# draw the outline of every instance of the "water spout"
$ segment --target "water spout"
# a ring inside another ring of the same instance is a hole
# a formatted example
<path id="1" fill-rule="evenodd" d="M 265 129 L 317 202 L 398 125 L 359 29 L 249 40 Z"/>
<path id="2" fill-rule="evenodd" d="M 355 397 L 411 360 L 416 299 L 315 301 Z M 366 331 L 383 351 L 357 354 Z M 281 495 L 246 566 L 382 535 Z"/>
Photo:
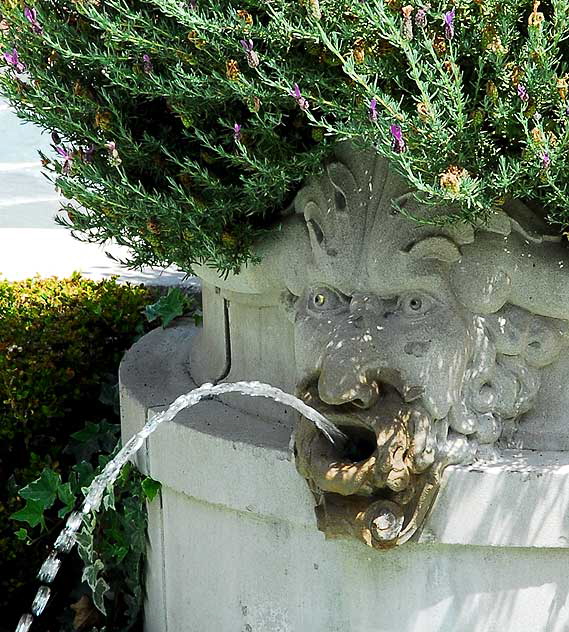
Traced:
<path id="1" fill-rule="evenodd" d="M 243 381 L 233 383 L 205 384 L 179 397 L 165 410 L 152 416 L 139 432 L 135 434 L 107 464 L 102 471 L 92 482 L 87 491 L 85 499 L 79 511 L 72 512 L 68 518 L 63 529 L 54 543 L 54 549 L 41 567 L 38 578 L 42 583 L 36 594 L 31 608 L 32 614 L 27 613 L 22 616 L 16 628 L 16 632 L 28 632 L 33 624 L 35 618 L 41 615 L 48 603 L 51 591 L 48 585 L 54 581 L 61 565 L 61 554 L 66 554 L 74 547 L 76 535 L 83 524 L 84 517 L 99 508 L 106 489 L 114 484 L 124 464 L 132 458 L 144 443 L 145 439 L 150 435 L 164 422 L 173 420 L 180 411 L 195 405 L 205 398 L 231 393 L 236 393 L 249 396 L 269 398 L 286 406 L 292 407 L 313 423 L 332 443 L 346 443 L 347 436 L 317 411 L 296 397 L 270 385 L 254 381 L 250 382 Z"/>

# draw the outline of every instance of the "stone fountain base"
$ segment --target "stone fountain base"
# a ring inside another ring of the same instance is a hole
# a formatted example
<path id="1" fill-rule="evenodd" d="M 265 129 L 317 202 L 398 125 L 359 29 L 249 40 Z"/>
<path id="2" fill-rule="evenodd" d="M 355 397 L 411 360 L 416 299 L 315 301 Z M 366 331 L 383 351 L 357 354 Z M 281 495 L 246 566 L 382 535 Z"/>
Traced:
<path id="1" fill-rule="evenodd" d="M 176 421 L 159 428 L 139 454 L 139 468 L 162 483 L 161 493 L 149 506 L 149 551 L 145 632 L 509 632 L 536 631 L 559 632 L 569 629 L 569 452 L 509 451 L 499 463 L 448 467 L 442 489 L 420 535 L 400 548 L 382 552 L 352 541 L 328 540 L 317 530 L 313 497 L 295 468 L 289 448 L 294 413 L 257 415 L 235 407 L 235 397 L 224 402 L 210 400 L 180 414 Z M 194 387 L 187 364 L 188 353 L 199 330 L 182 320 L 177 325 L 145 336 L 127 353 L 120 370 L 123 438 L 139 430 L 151 414 Z"/>

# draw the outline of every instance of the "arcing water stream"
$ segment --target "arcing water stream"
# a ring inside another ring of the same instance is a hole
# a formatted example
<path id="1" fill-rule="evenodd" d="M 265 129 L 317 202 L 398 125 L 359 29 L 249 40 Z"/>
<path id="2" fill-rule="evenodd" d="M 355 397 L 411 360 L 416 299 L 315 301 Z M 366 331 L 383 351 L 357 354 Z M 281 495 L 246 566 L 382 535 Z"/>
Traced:
<path id="1" fill-rule="evenodd" d="M 94 480 L 89 487 L 84 501 L 80 509 L 70 514 L 63 529 L 54 544 L 53 550 L 41 566 L 38 577 L 42 584 L 38 590 L 31 606 L 31 613 L 27 613 L 22 616 L 16 628 L 16 632 L 28 632 L 37 617 L 43 613 L 51 595 L 50 584 L 54 581 L 62 562 L 61 555 L 68 553 L 75 545 L 75 537 L 82 525 L 84 517 L 90 513 L 98 510 L 106 489 L 114 484 L 123 466 L 142 446 L 146 438 L 154 432 L 161 423 L 172 420 L 181 410 L 194 406 L 205 398 L 230 393 L 237 393 L 254 397 L 264 397 L 294 408 L 313 423 L 333 443 L 346 441 L 347 437 L 321 414 L 294 396 L 272 386 L 258 382 L 234 382 L 236 383 L 205 384 L 179 397 L 165 410 L 152 416 L 139 432 L 132 437 Z"/>

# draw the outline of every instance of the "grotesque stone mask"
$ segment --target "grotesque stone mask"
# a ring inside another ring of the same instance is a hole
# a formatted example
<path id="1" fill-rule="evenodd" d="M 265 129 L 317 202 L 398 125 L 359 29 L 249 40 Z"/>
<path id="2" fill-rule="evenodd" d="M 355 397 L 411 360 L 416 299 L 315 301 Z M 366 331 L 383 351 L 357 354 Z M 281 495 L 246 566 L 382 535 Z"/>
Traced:
<path id="1" fill-rule="evenodd" d="M 374 539 L 381 545 L 390 543 L 414 516 L 405 516 L 405 508 L 416 508 L 425 483 L 438 455 L 437 433 L 443 441 L 448 431 L 447 418 L 457 380 L 445 377 L 464 374 L 468 359 L 467 324 L 454 303 L 418 290 L 387 296 L 361 292 L 346 296 L 329 287 L 318 287 L 307 291 L 300 300 L 296 319 L 296 342 L 305 364 L 299 392 L 306 402 L 320 410 L 347 434 L 349 442 L 341 448 L 334 447 L 309 425 L 301 423 L 296 436 L 297 461 L 300 471 L 311 483 L 321 502 L 320 521 L 325 529 L 328 522 L 337 530 L 337 517 L 324 512 L 353 509 L 358 513 L 369 503 L 374 504 L 374 526 L 379 509 L 388 525 L 377 531 Z M 464 444 L 459 450 L 462 454 L 468 448 Z M 376 503 L 379 498 L 387 502 Z"/>
<path id="2" fill-rule="evenodd" d="M 566 343 L 567 322 L 559 320 L 562 297 L 548 298 L 544 292 L 519 285 L 527 268 L 535 279 L 537 265 L 556 255 L 543 248 L 544 236 L 521 224 L 532 216 L 518 204 L 492 216 L 489 224 L 478 229 L 463 225 L 436 227 L 436 210 L 425 206 L 390 172 L 382 159 L 341 147 L 338 162 L 330 164 L 325 175 L 299 192 L 295 207 L 304 217 L 310 240 L 310 261 L 303 261 L 303 274 L 290 275 L 287 283 L 295 334 L 298 395 L 341 428 L 350 439 L 344 446 L 332 446 L 312 425 L 301 420 L 295 435 L 296 465 L 316 496 L 318 525 L 330 537 L 356 537 L 375 548 L 387 548 L 406 541 L 417 531 L 434 500 L 445 466 L 492 456 L 498 441 L 512 441 L 521 416 L 533 407 L 540 388 L 542 370 L 557 361 Z M 401 211 L 435 221 L 424 226 L 405 218 Z"/>
<path id="3" fill-rule="evenodd" d="M 294 437 L 296 465 L 314 493 L 319 528 L 329 537 L 356 537 L 371 546 L 384 549 L 405 542 L 418 531 L 435 497 L 446 466 L 498 456 L 500 444 L 515 445 L 521 436 L 537 438 L 547 433 L 546 423 L 558 428 L 569 407 L 568 390 L 569 257 L 558 236 L 551 235 L 539 216 L 518 201 L 507 201 L 502 209 L 488 213 L 487 221 L 479 226 L 443 223 L 440 210 L 409 189 L 381 157 L 340 143 L 324 174 L 303 187 L 295 198 L 295 212 L 284 221 L 282 230 L 258 248 L 263 264 L 250 267 L 227 282 L 229 300 L 247 295 L 259 305 L 270 307 L 273 320 L 262 346 L 257 340 L 265 330 L 253 331 L 247 345 L 231 346 L 232 371 L 222 377 L 243 379 L 243 365 L 251 368 L 245 375 L 259 380 L 258 364 L 249 360 L 248 346 L 274 347 L 280 322 L 287 342 L 270 377 L 286 389 L 295 383 L 297 394 L 339 426 L 349 438 L 345 445 L 331 445 L 311 424 L 300 418 Z M 292 324 L 283 323 L 282 306 Z M 212 355 L 208 344 L 203 356 Z"/>

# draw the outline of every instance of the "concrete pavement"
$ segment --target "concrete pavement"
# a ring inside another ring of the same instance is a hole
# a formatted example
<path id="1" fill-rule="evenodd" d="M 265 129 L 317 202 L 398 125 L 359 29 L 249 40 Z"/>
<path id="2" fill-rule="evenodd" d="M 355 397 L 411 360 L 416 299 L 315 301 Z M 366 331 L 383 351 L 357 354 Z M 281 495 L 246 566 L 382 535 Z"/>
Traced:
<path id="1" fill-rule="evenodd" d="M 51 276 L 66 277 L 77 271 L 87 278 L 97 280 L 117 276 L 121 282 L 142 283 L 153 285 L 195 285 L 199 282 L 193 277 L 185 279 L 185 274 L 173 268 L 164 269 L 146 268 L 141 271 L 130 270 L 106 255 L 107 251 L 117 259 L 124 258 L 128 253 L 127 249 L 110 243 L 105 247 L 94 244 L 83 243 L 73 238 L 69 231 L 46 228 L 0 228 L 0 279 L 19 280 L 38 275 L 45 277 Z"/>
<path id="2" fill-rule="evenodd" d="M 59 207 L 60 198 L 51 183 L 42 175 L 38 149 L 51 155 L 50 136 L 29 123 L 22 124 L 5 102 L 0 102 L 0 279 L 18 280 L 38 275 L 43 277 L 54 276 L 65 277 L 78 270 L 83 276 L 96 280 L 118 275 L 119 281 L 157 285 L 195 285 L 199 282 L 193 277 L 186 279 L 184 273 L 172 268 L 166 270 L 150 268 L 139 271 L 130 270 L 106 255 L 107 251 L 119 260 L 127 258 L 128 250 L 112 243 L 103 246 L 81 242 L 73 238 L 70 232 L 55 224 L 54 217 Z"/>

